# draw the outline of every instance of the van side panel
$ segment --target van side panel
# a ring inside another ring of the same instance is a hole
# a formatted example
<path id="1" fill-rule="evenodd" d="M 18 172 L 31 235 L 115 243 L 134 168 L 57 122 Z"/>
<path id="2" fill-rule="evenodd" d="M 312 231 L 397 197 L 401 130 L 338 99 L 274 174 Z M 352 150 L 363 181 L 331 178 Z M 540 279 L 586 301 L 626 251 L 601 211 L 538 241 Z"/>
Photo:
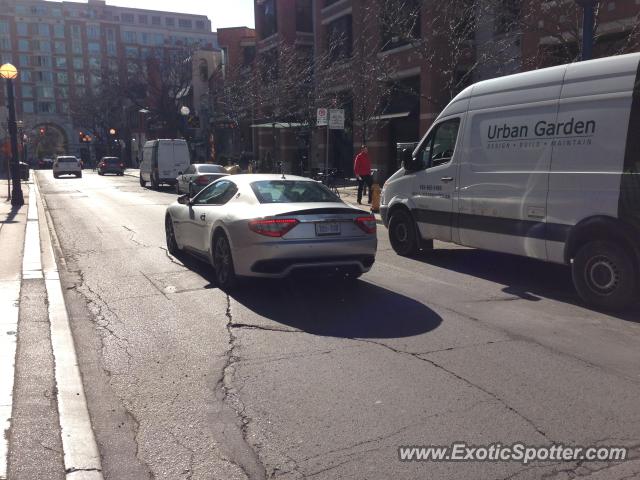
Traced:
<path id="1" fill-rule="evenodd" d="M 571 227 L 590 217 L 597 216 L 617 218 L 620 198 L 621 174 L 623 167 L 633 88 L 637 72 L 638 57 L 631 63 L 628 58 L 614 58 L 605 65 L 599 64 L 596 68 L 587 62 L 569 66 L 562 91 L 556 128 L 558 137 L 553 143 L 552 162 L 549 182 L 548 211 L 548 222 L 557 226 L 548 239 L 547 246 L 550 261 L 565 262 L 565 246 Z"/>
<path id="2" fill-rule="evenodd" d="M 631 109 L 625 149 L 625 154 L 623 166 L 623 173 L 621 178 L 620 197 L 618 208 L 618 217 L 624 221 L 629 223 L 635 227 L 640 233 L 640 63 L 639 61 L 633 92 Z M 637 242 L 640 244 L 640 237 Z"/>
<path id="3" fill-rule="evenodd" d="M 546 259 L 546 208 L 548 177 L 552 149 L 551 144 L 553 135 L 539 131 L 539 125 L 552 125 L 556 122 L 558 104 L 565 67 L 546 70 L 543 75 L 524 74 L 516 75 L 516 83 L 501 80 L 495 83 L 500 89 L 488 90 L 489 85 L 474 89 L 467 118 L 464 156 L 460 165 L 458 230 L 461 243 L 468 246 Z M 476 98 L 477 91 L 483 94 Z"/>

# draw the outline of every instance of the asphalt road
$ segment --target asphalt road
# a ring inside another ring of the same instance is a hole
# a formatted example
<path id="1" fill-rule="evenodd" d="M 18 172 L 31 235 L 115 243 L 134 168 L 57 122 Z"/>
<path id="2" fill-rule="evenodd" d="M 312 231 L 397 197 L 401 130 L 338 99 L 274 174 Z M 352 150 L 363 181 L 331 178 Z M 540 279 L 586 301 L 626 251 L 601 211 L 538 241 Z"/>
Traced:
<path id="1" fill-rule="evenodd" d="M 175 259 L 165 251 L 163 221 L 166 206 L 176 199 L 170 189 L 158 192 L 140 188 L 136 177 L 100 177 L 87 170 L 83 178 L 53 179 L 50 171 L 40 171 L 37 178 L 58 238 L 61 273 L 90 411 L 106 479 L 338 479 L 495 479 L 640 478 L 640 309 L 613 317 L 581 307 L 565 268 L 516 257 L 438 244 L 436 252 L 417 259 L 400 258 L 391 251 L 385 227 L 379 226 L 379 251 L 374 269 L 349 289 L 320 281 L 250 281 L 230 297 L 216 288 L 210 267 L 188 257 Z M 458 440 L 475 445 L 523 443 L 534 445 L 624 445 L 632 447 L 632 461 L 607 463 L 547 462 L 524 465 L 513 462 L 399 462 L 398 446 L 448 445 Z"/>

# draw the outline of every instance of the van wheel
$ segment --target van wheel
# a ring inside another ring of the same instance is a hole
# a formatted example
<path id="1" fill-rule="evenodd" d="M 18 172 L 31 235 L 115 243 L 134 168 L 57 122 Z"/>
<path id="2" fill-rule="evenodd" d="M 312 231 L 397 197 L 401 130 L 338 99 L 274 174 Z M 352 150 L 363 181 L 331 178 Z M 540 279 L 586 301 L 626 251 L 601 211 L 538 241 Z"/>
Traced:
<path id="1" fill-rule="evenodd" d="M 579 250 L 572 263 L 572 274 L 574 286 L 582 300 L 594 307 L 609 310 L 621 310 L 631 305 L 637 297 L 638 291 L 638 277 L 632 257 L 623 247 L 616 243 L 604 241 L 593 241 L 585 245 Z"/>
<path id="2" fill-rule="evenodd" d="M 146 188 L 146 183 L 148 183 L 144 180 L 143 180 L 142 176 L 140 176 L 139 181 L 141 187 Z"/>
<path id="3" fill-rule="evenodd" d="M 389 236 L 392 247 L 398 255 L 410 257 L 416 255 L 419 249 L 418 245 L 417 230 L 414 222 L 409 213 L 403 210 L 396 210 L 392 215 L 389 221 Z"/>

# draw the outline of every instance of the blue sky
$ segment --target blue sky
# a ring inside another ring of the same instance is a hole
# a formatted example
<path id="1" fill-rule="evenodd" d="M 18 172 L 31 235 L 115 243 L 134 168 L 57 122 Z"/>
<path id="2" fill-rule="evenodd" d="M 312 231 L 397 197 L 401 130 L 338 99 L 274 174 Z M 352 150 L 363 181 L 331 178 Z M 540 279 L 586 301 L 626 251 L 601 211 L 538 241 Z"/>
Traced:
<path id="1" fill-rule="evenodd" d="M 245 26 L 254 27 L 253 0 L 138 0 L 107 0 L 108 5 L 147 9 L 170 11 L 176 11 L 184 13 L 202 14 L 208 16 L 212 22 L 213 29 L 236 26 Z"/>

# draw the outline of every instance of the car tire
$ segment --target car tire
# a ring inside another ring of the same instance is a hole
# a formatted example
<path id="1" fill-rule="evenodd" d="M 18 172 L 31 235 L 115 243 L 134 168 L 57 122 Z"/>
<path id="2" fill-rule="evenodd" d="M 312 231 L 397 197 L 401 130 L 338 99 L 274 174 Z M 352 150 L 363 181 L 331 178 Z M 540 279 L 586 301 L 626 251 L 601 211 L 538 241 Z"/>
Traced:
<path id="1" fill-rule="evenodd" d="M 638 297 L 639 290 L 638 275 L 632 255 L 622 246 L 616 243 L 608 241 L 593 241 L 580 248 L 572 262 L 572 277 L 575 288 L 582 300 L 589 305 L 600 309 L 613 311 L 622 310 L 630 306 Z"/>
<path id="2" fill-rule="evenodd" d="M 418 253 L 419 247 L 417 229 L 412 217 L 406 210 L 398 209 L 392 213 L 389 223 L 389 237 L 391 245 L 394 250 L 398 255 L 408 257 L 414 256 Z"/>
<path id="3" fill-rule="evenodd" d="M 142 178 L 142 174 L 140 174 L 139 181 L 141 187 L 146 188 L 146 186 L 147 182 Z"/>
<path id="4" fill-rule="evenodd" d="M 77 178 L 82 178 L 82 173 L 81 172 L 77 174 L 76 173 Z"/>
<path id="5" fill-rule="evenodd" d="M 181 250 L 178 245 L 175 236 L 175 231 L 173 226 L 173 222 L 170 215 L 166 215 L 165 220 L 165 233 L 167 250 L 172 256 L 177 256 Z"/>
<path id="6" fill-rule="evenodd" d="M 229 242 L 225 234 L 222 233 L 214 236 L 212 258 L 213 256 L 213 266 L 215 273 L 216 282 L 219 288 L 223 290 L 231 290 L 236 286 L 238 281 L 233 264 L 233 258 Z"/>
<path id="7" fill-rule="evenodd" d="M 54 179 L 58 179 L 59 177 L 59 175 L 55 174 L 53 174 Z"/>

